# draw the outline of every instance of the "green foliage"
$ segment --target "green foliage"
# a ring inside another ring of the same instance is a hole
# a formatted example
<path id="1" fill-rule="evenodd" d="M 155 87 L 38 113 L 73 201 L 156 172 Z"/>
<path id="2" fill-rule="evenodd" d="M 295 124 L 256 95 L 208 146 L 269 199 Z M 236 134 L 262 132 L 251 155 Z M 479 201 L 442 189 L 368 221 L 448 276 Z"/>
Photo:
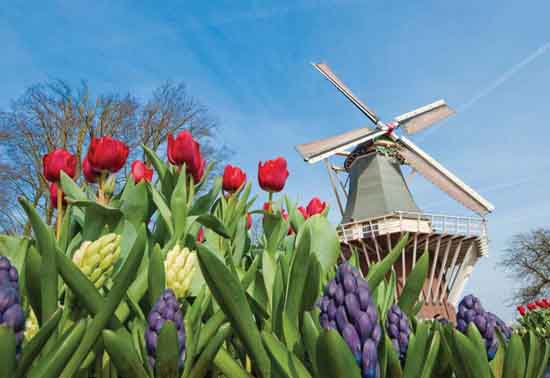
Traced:
<path id="1" fill-rule="evenodd" d="M 334 277 L 335 267 L 342 255 L 337 233 L 324 214 L 304 218 L 290 199 L 282 196 L 272 203 L 272 211 L 254 210 L 250 183 L 230 195 L 223 195 L 221 178 L 195 184 L 185 172 L 164 162 L 151 150 L 144 148 L 145 154 L 156 170 L 158 182 L 134 184 L 130 179 L 109 203 L 98 203 L 91 192 L 78 187 L 66 174 L 61 176 L 61 185 L 69 202 L 59 240 L 26 200 L 20 200 L 34 230 L 32 239 L 0 236 L 0 254 L 8 256 L 20 273 L 20 284 L 24 307 L 37 313 L 41 329 L 32 339 L 25 342 L 20 357 L 16 362 L 13 331 L 0 326 L 0 353 L 5 361 L 0 368 L 0 377 L 49 376 L 53 377 L 96 376 L 115 370 L 123 377 L 225 377 L 229 378 L 272 377 L 362 377 L 361 368 L 344 339 L 336 330 L 322 330 L 316 305 L 327 281 Z M 419 296 L 428 272 L 429 254 L 425 252 L 416 263 L 397 299 L 396 278 L 391 268 L 401 255 L 408 240 L 406 234 L 384 259 L 369 268 L 366 276 L 383 328 L 389 307 L 397 303 L 413 325 L 405 360 L 401 361 L 388 335 L 383 331 L 378 351 L 379 377 L 410 378 L 448 377 L 467 378 L 541 377 L 550 353 L 550 343 L 534 331 L 516 332 L 507 343 L 502 337 L 495 358 L 489 363 L 481 333 L 472 325 L 464 335 L 449 325 L 414 318 L 420 308 Z M 165 289 L 165 264 L 167 253 L 176 246 L 196 252 L 198 277 L 193 279 L 192 288 L 178 300 L 184 317 L 185 341 L 185 361 L 180 360 L 177 329 L 171 321 L 165 322 L 158 334 L 154 368 L 150 366 L 145 334 L 151 309 Z M 84 241 L 93 241 L 109 232 L 120 236 L 120 256 L 107 280 L 96 287 L 73 261 L 74 253 Z M 256 244 L 252 244 L 246 221 L 248 211 L 262 216 L 263 232 Z M 359 255 L 352 250 L 350 264 L 359 267 Z M 205 230 L 205 240 L 201 244 L 196 238 L 200 227 Z M 288 220 L 279 212 L 283 203 L 288 213 Z"/>

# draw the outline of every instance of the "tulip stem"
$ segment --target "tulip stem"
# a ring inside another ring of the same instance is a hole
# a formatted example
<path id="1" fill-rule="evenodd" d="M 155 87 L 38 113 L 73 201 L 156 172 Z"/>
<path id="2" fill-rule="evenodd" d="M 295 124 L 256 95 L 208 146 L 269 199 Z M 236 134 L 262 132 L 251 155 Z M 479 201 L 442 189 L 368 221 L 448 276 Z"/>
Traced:
<path id="1" fill-rule="evenodd" d="M 61 235 L 61 231 L 63 212 L 63 208 L 62 199 L 63 193 L 61 188 L 58 184 L 57 191 L 57 209 L 56 230 L 56 239 L 59 240 Z"/>
<path id="2" fill-rule="evenodd" d="M 272 208 L 273 194 L 272 192 L 268 192 L 268 202 L 269 206 L 268 211 L 270 213 L 272 213 Z"/>

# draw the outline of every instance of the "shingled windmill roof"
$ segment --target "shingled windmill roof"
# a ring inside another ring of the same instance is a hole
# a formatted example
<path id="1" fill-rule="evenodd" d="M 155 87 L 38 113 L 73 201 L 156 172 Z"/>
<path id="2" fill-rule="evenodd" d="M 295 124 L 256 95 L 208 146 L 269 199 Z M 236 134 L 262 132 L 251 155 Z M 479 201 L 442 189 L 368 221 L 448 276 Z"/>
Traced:
<path id="1" fill-rule="evenodd" d="M 355 221 L 392 214 L 395 211 L 421 212 L 413 199 L 400 168 L 400 163 L 393 158 L 380 153 L 374 152 L 357 158 L 350 167 L 349 192 L 347 204 L 342 223 Z"/>

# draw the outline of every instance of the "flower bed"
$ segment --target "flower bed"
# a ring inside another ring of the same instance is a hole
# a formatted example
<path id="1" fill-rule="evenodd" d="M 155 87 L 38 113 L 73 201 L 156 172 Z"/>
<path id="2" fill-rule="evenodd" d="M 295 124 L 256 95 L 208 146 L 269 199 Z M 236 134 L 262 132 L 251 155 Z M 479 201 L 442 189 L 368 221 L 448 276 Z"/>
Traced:
<path id="1" fill-rule="evenodd" d="M 326 220 L 327 205 L 315 198 L 305 208 L 280 195 L 289 175 L 284 158 L 259 163 L 259 186 L 270 194 L 262 209 L 257 209 L 246 174 L 237 167 L 229 166 L 205 188 L 211 165 L 206 165 L 199 146 L 188 132 L 168 139 L 168 164 L 144 146 L 149 165 L 134 161 L 129 179 L 117 190 L 114 177 L 127 160 L 128 149 L 120 142 L 108 137 L 93 139 L 83 165 L 85 182 L 81 187 L 74 182 L 74 157 L 64 150 L 49 154 L 44 160 L 45 177 L 52 182 L 51 200 L 58 213 L 54 231 L 25 199 L 20 199 L 32 225 L 34 238 L 2 237 L 2 245 L 7 257 L 0 258 L 0 378 L 7 377 L 338 377 L 541 377 L 550 353 L 549 341 L 527 327 L 513 332 L 473 296 L 466 296 L 458 307 L 458 328 L 445 321 L 424 321 L 414 318 L 422 303 L 417 302 L 429 265 L 427 252 L 418 260 L 399 299 L 394 297 L 396 280 L 391 268 L 407 240 L 406 235 L 385 259 L 371 268 L 364 277 L 360 271 L 356 254 L 347 262 L 340 261 L 340 247 L 335 228 Z M 263 223 L 260 241 L 252 243 L 249 232 L 253 217 Z"/>

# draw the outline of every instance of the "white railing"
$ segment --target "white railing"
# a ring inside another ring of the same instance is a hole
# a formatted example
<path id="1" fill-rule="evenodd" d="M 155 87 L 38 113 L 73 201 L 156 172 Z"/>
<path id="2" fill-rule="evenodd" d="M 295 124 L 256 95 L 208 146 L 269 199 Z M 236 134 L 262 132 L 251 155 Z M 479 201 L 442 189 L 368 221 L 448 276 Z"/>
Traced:
<path id="1" fill-rule="evenodd" d="M 448 234 L 470 236 L 486 237 L 487 233 L 487 227 L 486 220 L 482 218 L 472 217 L 466 217 L 436 214 L 402 211 L 397 211 L 389 215 L 341 224 L 338 228 L 339 237 L 343 242 L 376 236 L 392 232 L 405 232 L 409 231 Z"/>

